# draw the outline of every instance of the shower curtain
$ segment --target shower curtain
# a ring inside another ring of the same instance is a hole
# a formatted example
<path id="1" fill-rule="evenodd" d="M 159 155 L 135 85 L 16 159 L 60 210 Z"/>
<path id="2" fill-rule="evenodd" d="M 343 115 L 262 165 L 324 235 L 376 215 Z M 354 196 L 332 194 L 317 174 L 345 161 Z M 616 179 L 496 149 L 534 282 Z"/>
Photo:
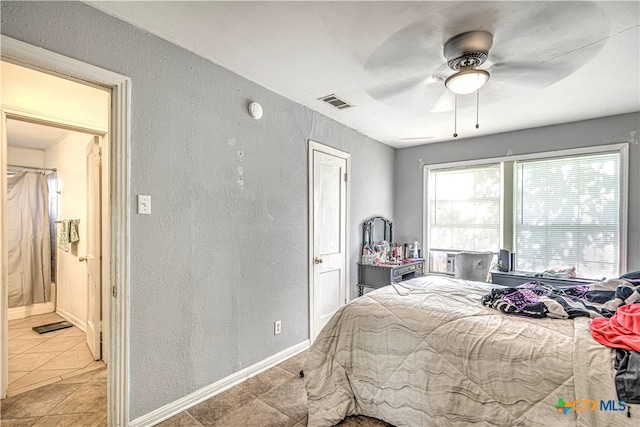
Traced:
<path id="1" fill-rule="evenodd" d="M 48 191 L 47 180 L 43 172 L 21 171 L 7 178 L 8 242 L 8 308 L 30 305 L 50 301 L 51 261 L 50 230 L 48 206 Z"/>

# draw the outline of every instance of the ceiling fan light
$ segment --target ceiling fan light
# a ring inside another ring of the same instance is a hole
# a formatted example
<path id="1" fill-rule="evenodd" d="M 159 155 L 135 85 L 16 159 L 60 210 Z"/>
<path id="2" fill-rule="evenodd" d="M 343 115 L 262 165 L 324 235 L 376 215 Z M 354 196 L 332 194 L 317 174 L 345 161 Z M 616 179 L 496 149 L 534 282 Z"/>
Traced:
<path id="1" fill-rule="evenodd" d="M 487 71 L 470 67 L 464 67 L 458 72 L 448 77 L 445 81 L 445 85 L 448 89 L 457 94 L 468 94 L 476 91 L 484 85 L 489 79 L 490 75 Z"/>

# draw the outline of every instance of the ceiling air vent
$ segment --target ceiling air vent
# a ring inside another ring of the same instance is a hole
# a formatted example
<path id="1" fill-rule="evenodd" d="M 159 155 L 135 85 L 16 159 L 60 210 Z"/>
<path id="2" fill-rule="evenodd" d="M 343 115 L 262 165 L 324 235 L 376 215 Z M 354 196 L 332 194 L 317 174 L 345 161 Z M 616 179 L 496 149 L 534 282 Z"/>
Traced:
<path id="1" fill-rule="evenodd" d="M 334 94 L 333 94 L 322 97 L 318 99 L 327 103 L 333 106 L 338 109 L 344 109 L 352 107 L 354 107 L 354 105 L 350 104 L 344 100 L 338 97 Z"/>

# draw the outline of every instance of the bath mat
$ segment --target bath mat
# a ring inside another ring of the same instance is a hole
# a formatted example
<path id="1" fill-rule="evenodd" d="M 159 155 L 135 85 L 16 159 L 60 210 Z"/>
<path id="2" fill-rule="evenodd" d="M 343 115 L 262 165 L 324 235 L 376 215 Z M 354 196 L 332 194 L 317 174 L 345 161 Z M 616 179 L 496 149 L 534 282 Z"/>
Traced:
<path id="1" fill-rule="evenodd" d="M 61 322 L 57 322 L 34 327 L 32 329 L 39 334 L 41 334 L 58 330 L 68 328 L 73 326 L 70 322 L 66 321 L 59 321 Z"/>

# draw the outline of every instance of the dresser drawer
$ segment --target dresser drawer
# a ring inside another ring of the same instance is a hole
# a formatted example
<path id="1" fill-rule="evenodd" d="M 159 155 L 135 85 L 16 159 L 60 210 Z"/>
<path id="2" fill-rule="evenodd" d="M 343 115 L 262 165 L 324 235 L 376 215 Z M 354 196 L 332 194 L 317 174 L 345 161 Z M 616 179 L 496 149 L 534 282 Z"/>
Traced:
<path id="1" fill-rule="evenodd" d="M 358 263 L 358 279 L 359 295 L 363 295 L 363 287 L 376 288 L 384 286 L 424 275 L 424 260 L 417 260 L 407 264 L 391 265 L 367 265 Z"/>
<path id="2" fill-rule="evenodd" d="M 423 266 L 422 265 L 421 263 L 419 264 L 412 264 L 396 268 L 393 270 L 393 274 L 392 279 L 396 280 L 397 279 L 402 280 L 402 277 L 408 274 L 416 271 Z"/>

